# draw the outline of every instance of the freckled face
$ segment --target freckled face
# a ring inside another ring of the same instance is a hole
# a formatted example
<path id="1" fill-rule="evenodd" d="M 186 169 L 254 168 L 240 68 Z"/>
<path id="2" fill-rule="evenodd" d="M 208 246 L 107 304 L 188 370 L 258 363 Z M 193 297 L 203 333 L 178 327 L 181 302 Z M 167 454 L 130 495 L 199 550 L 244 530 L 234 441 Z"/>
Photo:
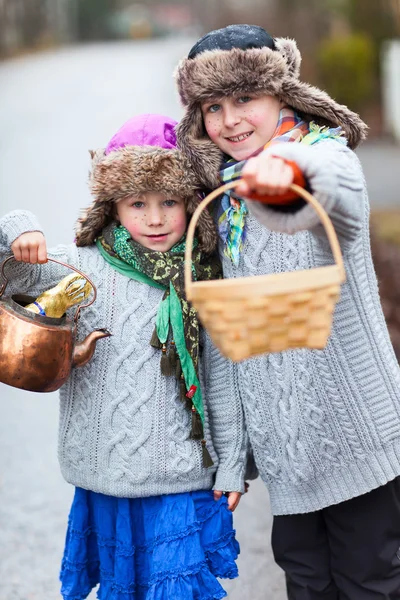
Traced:
<path id="1" fill-rule="evenodd" d="M 263 147 L 272 137 L 276 129 L 282 104 L 278 98 L 270 96 L 246 96 L 236 97 L 229 96 L 202 104 L 203 119 L 208 136 L 223 152 L 238 161 L 247 159 L 256 151 Z"/>
<path id="2" fill-rule="evenodd" d="M 116 206 L 118 220 L 129 232 L 134 240 L 143 246 L 152 250 L 163 252 L 170 250 L 182 237 L 186 230 L 187 220 L 186 207 L 183 199 L 172 195 L 168 197 L 158 192 L 148 192 L 139 198 L 132 196 L 119 201 Z"/>

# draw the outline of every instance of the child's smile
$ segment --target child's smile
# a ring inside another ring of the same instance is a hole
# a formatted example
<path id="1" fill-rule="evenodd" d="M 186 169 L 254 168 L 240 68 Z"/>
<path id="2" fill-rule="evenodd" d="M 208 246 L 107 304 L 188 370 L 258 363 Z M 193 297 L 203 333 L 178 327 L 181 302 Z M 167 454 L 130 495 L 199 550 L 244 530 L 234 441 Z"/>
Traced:
<path id="1" fill-rule="evenodd" d="M 210 101 L 202 104 L 202 112 L 206 130 L 211 140 L 226 154 L 237 160 L 245 160 L 262 147 L 272 138 L 277 126 L 281 104 L 278 98 L 267 96 L 243 96 L 236 98 L 228 96 L 214 101 Z"/>
<path id="2" fill-rule="evenodd" d="M 251 136 L 253 132 L 249 132 L 241 134 L 240 134 L 236 136 L 230 137 L 225 138 L 231 142 L 236 143 L 241 142 L 247 139 Z"/>

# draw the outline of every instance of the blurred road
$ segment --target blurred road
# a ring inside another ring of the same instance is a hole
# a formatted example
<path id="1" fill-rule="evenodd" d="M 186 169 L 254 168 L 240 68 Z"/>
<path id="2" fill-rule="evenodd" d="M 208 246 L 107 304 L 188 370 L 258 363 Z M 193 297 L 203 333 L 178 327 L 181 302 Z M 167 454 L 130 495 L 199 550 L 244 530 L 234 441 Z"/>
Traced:
<path id="1" fill-rule="evenodd" d="M 370 201 L 372 209 L 400 209 L 400 190 L 398 178 L 400 173 L 400 145 L 394 143 L 389 140 L 381 140 L 377 139 L 363 144 L 357 151 L 357 153 L 362 163 L 368 187 Z"/>
<path id="2" fill-rule="evenodd" d="M 147 41 L 133 43 L 101 44 L 61 50 L 0 63 L 0 214 L 15 208 L 27 208 L 35 212 L 43 226 L 49 246 L 72 241 L 74 225 L 79 209 L 90 202 L 86 184 L 89 165 L 88 149 L 104 146 L 120 125 L 133 114 L 143 112 L 160 112 L 179 119 L 181 113 L 174 89 L 172 72 L 177 60 L 187 52 L 192 40 L 178 38 L 173 40 Z M 59 597 L 58 572 L 72 490 L 60 477 L 56 455 L 57 419 L 57 394 L 34 395 L 0 385 L 0 600 L 54 600 Z M 238 536 L 242 549 L 239 565 L 241 578 L 226 585 L 231 600 L 284 600 L 283 577 L 273 561 L 269 546 L 271 520 L 266 490 L 259 481 L 254 483 L 235 515 Z M 365 144 L 359 152 L 370 188 L 372 205 L 380 207 L 400 205 L 395 180 L 400 163 L 400 149 L 387 143 Z"/>

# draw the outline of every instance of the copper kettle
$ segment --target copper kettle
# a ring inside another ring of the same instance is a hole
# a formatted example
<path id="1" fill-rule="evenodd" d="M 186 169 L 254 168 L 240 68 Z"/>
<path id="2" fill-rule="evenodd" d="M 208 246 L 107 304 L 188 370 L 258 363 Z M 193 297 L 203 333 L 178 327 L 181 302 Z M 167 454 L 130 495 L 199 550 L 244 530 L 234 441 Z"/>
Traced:
<path id="1" fill-rule="evenodd" d="M 105 329 L 94 330 L 80 343 L 76 343 L 77 325 L 81 309 L 86 308 L 95 301 L 97 293 L 95 285 L 87 276 L 71 265 L 49 258 L 48 260 L 73 269 L 88 281 L 93 289 L 93 296 L 89 302 L 77 307 L 73 320 L 66 316 L 55 318 L 39 315 L 24 309 L 24 307 L 35 299 L 21 294 L 6 298 L 2 298 L 8 284 L 4 271 L 6 264 L 15 257 L 11 256 L 4 260 L 1 266 L 1 275 L 4 281 L 0 288 L 0 382 L 25 390 L 39 392 L 50 392 L 59 389 L 66 381 L 73 367 L 83 366 L 92 358 L 97 340 L 112 335 Z"/>

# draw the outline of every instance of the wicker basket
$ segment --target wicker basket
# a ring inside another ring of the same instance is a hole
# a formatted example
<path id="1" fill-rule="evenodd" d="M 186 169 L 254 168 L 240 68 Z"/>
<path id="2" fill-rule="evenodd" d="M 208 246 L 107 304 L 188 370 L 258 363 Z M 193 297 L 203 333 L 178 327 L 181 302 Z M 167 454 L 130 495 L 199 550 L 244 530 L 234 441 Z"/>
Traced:
<path id="1" fill-rule="evenodd" d="M 331 330 L 333 312 L 340 293 L 340 284 L 345 281 L 345 273 L 341 251 L 333 226 L 326 212 L 311 194 L 293 183 L 291 189 L 313 206 L 319 216 L 327 234 L 336 264 L 329 266 L 293 272 L 220 280 L 193 282 L 191 269 L 194 232 L 200 214 L 213 199 L 239 184 L 239 180 L 224 185 L 212 192 L 200 203 L 192 217 L 188 230 L 185 257 L 185 287 L 187 297 L 198 312 L 199 317 L 215 344 L 226 357 L 236 361 L 267 352 L 276 352 L 296 348 L 308 348 L 321 349 L 325 347 Z"/>

